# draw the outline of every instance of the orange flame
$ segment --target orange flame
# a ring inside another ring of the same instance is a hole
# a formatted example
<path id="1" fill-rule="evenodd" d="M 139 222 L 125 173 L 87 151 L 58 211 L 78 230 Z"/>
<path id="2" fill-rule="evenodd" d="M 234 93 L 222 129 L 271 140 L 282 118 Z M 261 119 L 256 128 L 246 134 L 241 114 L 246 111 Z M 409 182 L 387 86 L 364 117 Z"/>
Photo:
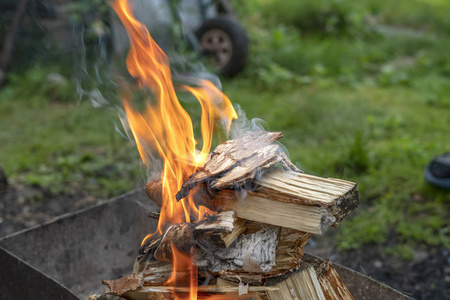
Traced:
<path id="1" fill-rule="evenodd" d="M 121 97 L 124 106 L 130 128 L 136 141 L 138 150 L 145 164 L 150 167 L 152 163 L 149 151 L 156 148 L 164 164 L 162 173 L 163 187 L 163 202 L 160 220 L 158 227 L 159 234 L 163 231 L 162 224 L 190 221 L 192 214 L 197 215 L 198 211 L 193 203 L 192 199 L 185 199 L 176 203 L 175 195 L 189 175 L 195 172 L 197 168 L 203 166 L 210 150 L 215 123 L 219 120 L 223 122 L 228 133 L 232 120 L 238 117 L 229 99 L 209 81 L 201 80 L 198 87 L 183 86 L 183 89 L 193 94 L 200 103 L 202 110 L 201 122 L 202 142 L 202 150 L 197 151 L 191 118 L 179 102 L 173 84 L 168 58 L 158 45 L 154 42 L 145 26 L 134 19 L 131 8 L 126 0 L 119 0 L 113 3 L 113 7 L 127 30 L 130 40 L 130 51 L 127 58 L 127 66 L 131 75 L 138 79 L 139 83 L 151 90 L 156 100 L 156 104 L 147 103 L 145 110 L 142 114 L 134 108 L 132 100 L 128 97 Z"/>
<path id="2" fill-rule="evenodd" d="M 172 80 L 172 75 L 167 56 L 151 37 L 146 27 L 134 18 L 131 8 L 126 0 L 116 0 L 112 5 L 127 31 L 130 41 L 130 50 L 126 60 L 129 73 L 138 80 L 140 86 L 150 89 L 155 100 L 153 104 L 148 100 L 142 114 L 135 106 L 131 95 L 125 95 L 121 97 L 129 125 L 138 148 L 141 158 L 149 169 L 152 165 L 152 157 L 156 151 L 163 162 L 163 169 L 161 173 L 163 199 L 157 233 L 162 234 L 166 225 L 184 222 L 193 222 L 192 217 L 199 219 L 207 212 L 211 213 L 205 208 L 197 209 L 192 198 L 183 199 L 177 203 L 175 196 L 187 178 L 206 162 L 212 143 L 215 124 L 219 121 L 226 130 L 227 136 L 233 119 L 237 119 L 237 115 L 229 99 L 211 82 L 204 80 L 200 80 L 197 87 L 181 86 L 182 90 L 189 92 L 196 97 L 200 104 L 202 110 L 201 121 L 202 147 L 201 151 L 196 149 L 192 120 L 178 100 Z M 191 276 L 191 284 L 197 286 L 197 276 L 196 271 Z M 190 300 L 197 299 L 196 289 L 191 288 Z M 142 245 L 152 235 L 150 234 L 143 240 Z M 176 262 L 172 273 L 176 273 Z M 174 259 L 182 259 L 177 254 Z"/>
<path id="3" fill-rule="evenodd" d="M 172 257 L 173 271 L 170 278 L 163 284 L 169 286 L 185 287 L 189 287 L 189 299 L 197 299 L 198 277 L 197 269 L 192 262 L 192 256 L 187 255 L 177 250 L 175 246 L 171 245 L 172 253 Z"/>

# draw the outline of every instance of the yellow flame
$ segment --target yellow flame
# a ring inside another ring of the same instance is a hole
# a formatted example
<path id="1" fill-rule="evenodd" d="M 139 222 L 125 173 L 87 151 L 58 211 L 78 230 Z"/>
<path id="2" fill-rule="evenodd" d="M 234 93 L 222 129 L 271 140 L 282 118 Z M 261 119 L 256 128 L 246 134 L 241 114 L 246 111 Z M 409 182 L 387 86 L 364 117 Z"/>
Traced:
<path id="1" fill-rule="evenodd" d="M 146 27 L 134 18 L 131 7 L 126 0 L 115 0 L 112 5 L 127 31 L 130 41 L 130 48 L 126 62 L 129 73 L 138 80 L 140 86 L 151 90 L 154 98 L 154 103 L 147 102 L 142 112 L 135 107 L 131 93 L 123 94 L 121 98 L 130 128 L 137 145 L 138 150 L 144 163 L 150 168 L 152 163 L 151 156 L 155 150 L 163 162 L 163 169 L 161 174 L 163 198 L 157 232 L 162 234 L 164 230 L 164 225 L 185 222 L 192 222 L 191 217 L 199 219 L 207 213 L 214 213 L 203 207 L 199 209 L 195 206 L 193 199 L 188 197 L 177 202 L 175 196 L 187 178 L 206 162 L 212 143 L 215 124 L 220 121 L 228 133 L 233 119 L 237 119 L 237 115 L 229 99 L 211 82 L 204 80 L 200 80 L 197 87 L 182 86 L 182 89 L 189 92 L 196 97 L 202 109 L 201 122 L 202 148 L 199 152 L 196 148 L 192 120 L 178 100 L 172 80 L 172 75 L 167 56 L 151 37 Z M 197 270 L 191 274 L 191 290 L 189 299 L 196 300 Z M 185 261 L 174 248 L 174 260 Z M 143 240 L 142 245 L 152 235 L 150 234 Z M 174 261 L 174 275 L 176 271 L 176 264 Z M 191 259 L 188 263 L 192 266 Z"/>
<path id="2" fill-rule="evenodd" d="M 151 166 L 151 160 L 149 156 L 149 149 L 156 149 L 164 163 L 162 172 L 163 188 L 163 202 L 158 230 L 161 234 L 163 224 L 190 221 L 192 213 L 199 213 L 192 201 L 185 199 L 176 203 L 175 195 L 189 175 L 195 172 L 198 167 L 203 166 L 209 153 L 212 141 L 215 123 L 220 120 L 224 122 L 227 134 L 232 120 L 238 117 L 229 99 L 216 87 L 209 81 L 201 80 L 198 87 L 183 86 L 183 88 L 193 94 L 198 100 L 202 109 L 201 123 L 202 143 L 202 148 L 200 152 L 195 148 L 196 142 L 194 136 L 191 118 L 179 102 L 172 81 L 172 77 L 168 57 L 154 41 L 146 28 L 133 17 L 132 11 L 127 1 L 119 0 L 113 3 L 113 7 L 127 30 L 130 40 L 130 49 L 127 59 L 127 66 L 131 75 L 138 79 L 140 84 L 150 89 L 156 100 L 156 104 L 147 103 L 143 113 L 134 108 L 132 99 L 128 96 L 121 99 L 124 106 L 130 128 L 132 132 L 142 159 L 147 166 Z"/>

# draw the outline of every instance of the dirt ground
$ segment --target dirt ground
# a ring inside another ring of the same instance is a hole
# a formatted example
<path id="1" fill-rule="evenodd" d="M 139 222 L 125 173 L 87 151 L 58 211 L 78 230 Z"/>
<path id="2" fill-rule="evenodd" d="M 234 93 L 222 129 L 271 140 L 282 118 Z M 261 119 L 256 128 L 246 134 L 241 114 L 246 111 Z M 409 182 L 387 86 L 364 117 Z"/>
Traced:
<path id="1" fill-rule="evenodd" d="M 446 249 L 442 247 L 434 247 L 424 246 L 419 249 L 416 249 L 413 261 L 407 261 L 385 254 L 384 249 L 395 245 L 396 241 L 396 237 L 392 234 L 386 243 L 365 245 L 356 250 L 346 251 L 339 251 L 336 249 L 335 234 L 332 229 L 323 236 L 313 236 L 305 248 L 305 251 L 330 260 L 337 263 L 348 267 L 386 284 L 403 293 L 415 299 L 422 300 L 435 300 L 450 299 L 450 252 Z"/>
<path id="2" fill-rule="evenodd" d="M 437 300 L 450 299 L 450 254 L 447 249 L 436 247 L 424 247 L 416 250 L 415 257 L 412 261 L 404 261 L 385 254 L 383 249 L 396 243 L 394 235 L 386 244 L 364 246 L 357 250 L 347 251 L 338 251 L 334 243 L 335 233 L 331 229 L 326 235 L 313 237 L 304 249 L 308 252 L 351 268 L 386 284 L 418 300 Z M 58 216 L 84 208 L 102 201 L 93 197 L 82 191 L 76 191 L 69 195 L 52 195 L 37 187 L 10 185 L 0 193 L 0 238 L 23 229 L 47 222 Z"/>

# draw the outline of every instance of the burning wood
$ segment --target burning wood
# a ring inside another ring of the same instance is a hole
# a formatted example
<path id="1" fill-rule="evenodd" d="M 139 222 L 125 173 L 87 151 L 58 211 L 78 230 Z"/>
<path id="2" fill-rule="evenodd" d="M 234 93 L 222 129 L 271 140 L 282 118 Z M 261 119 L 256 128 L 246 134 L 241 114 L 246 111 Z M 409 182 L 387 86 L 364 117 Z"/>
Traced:
<path id="1" fill-rule="evenodd" d="M 172 263 L 173 257 L 172 249 L 195 256 L 194 263 L 199 269 L 199 275 L 206 277 L 217 277 L 231 282 L 237 280 L 257 286 L 264 285 L 268 279 L 286 276 L 300 267 L 304 247 L 312 233 L 321 233 L 330 226 L 337 226 L 342 219 L 358 205 L 358 197 L 355 183 L 336 179 L 326 179 L 272 166 L 260 176 L 254 176 L 260 170 L 260 164 L 268 165 L 267 159 L 253 159 L 251 155 L 242 155 L 244 162 L 236 160 L 237 154 L 233 160 L 233 165 L 225 169 L 215 170 L 211 167 L 213 163 L 206 163 L 204 168 L 193 175 L 183 186 L 182 190 L 195 189 L 193 196 L 197 203 L 222 212 L 205 218 L 197 223 L 184 222 L 168 227 L 163 235 L 146 241 L 136 261 L 134 274 L 114 281 L 105 281 L 113 294 L 131 297 L 151 290 L 141 288 L 138 293 L 128 293 L 142 286 L 154 286 L 162 283 L 170 277 L 166 264 L 156 265 L 154 261 Z M 321 274 L 332 274 L 328 276 L 317 277 L 313 268 L 309 266 L 282 284 L 277 291 L 267 291 L 268 299 L 286 299 L 277 297 L 284 294 L 284 289 L 293 284 L 314 287 L 316 291 L 308 296 L 320 300 L 325 293 L 321 290 L 334 291 L 333 287 L 340 284 L 337 275 L 329 265 L 321 269 Z M 273 135 L 263 131 L 254 131 L 239 139 L 226 142 L 227 146 L 219 145 L 220 151 L 214 151 L 210 161 L 216 160 L 219 156 L 225 159 L 231 157 L 225 149 L 234 153 L 239 148 L 238 141 L 246 141 L 245 149 L 251 149 L 250 140 L 274 140 L 282 135 L 277 133 Z M 162 181 L 152 180 L 145 187 L 147 195 L 158 204 L 162 204 Z M 242 170 L 241 165 L 245 165 L 245 172 L 241 174 L 237 182 L 235 175 L 233 184 L 223 185 L 222 176 L 229 176 L 233 169 Z M 205 177 L 207 166 L 210 174 L 216 175 Z M 252 187 L 247 192 L 243 187 Z M 217 189 L 224 186 L 228 187 L 223 190 Z"/>
<path id="2" fill-rule="evenodd" d="M 288 170 L 272 167 L 262 174 L 263 169 L 273 162 L 284 160 L 286 166 L 294 166 L 278 153 L 278 145 L 267 144 L 262 150 L 276 145 L 277 150 L 266 156 L 267 151 L 259 152 L 252 157 L 248 152 L 256 148 L 261 149 L 258 144 L 262 141 L 274 141 L 282 135 L 278 133 L 270 134 L 264 131 L 253 131 L 239 139 L 230 141 L 216 147 L 210 160 L 206 163 L 204 168 L 191 176 L 184 184 L 177 196 L 186 196 L 189 190 L 202 184 L 203 190 L 198 190 L 194 196 L 197 202 L 213 210 L 231 209 L 241 218 L 256 221 L 263 221 L 268 224 L 300 230 L 316 234 L 321 234 L 331 226 L 336 227 L 343 219 L 347 215 L 358 206 L 358 195 L 355 183 L 337 179 L 319 177 L 305 174 L 298 171 L 292 171 L 293 167 L 288 167 Z M 146 187 L 146 192 L 150 199 L 159 205 L 162 203 L 162 186 L 159 180 L 150 180 Z M 222 162 L 228 166 L 223 167 L 217 162 Z M 238 141 L 242 141 L 245 145 L 239 146 Z M 245 149 L 245 155 L 241 154 L 241 149 Z M 242 192 L 244 187 L 252 188 Z M 258 172 L 263 175 L 255 177 Z M 251 140 L 257 141 L 252 145 Z"/>
<path id="3" fill-rule="evenodd" d="M 290 169 L 297 172 L 301 172 L 296 166 L 292 164 L 284 153 L 277 144 L 272 144 L 283 136 L 282 132 L 271 132 L 259 130 L 255 130 L 238 139 L 228 141 L 216 147 L 213 152 L 210 159 L 201 170 L 192 175 L 189 180 L 185 181 L 181 189 L 176 196 L 177 200 L 180 200 L 188 195 L 190 191 L 199 184 L 207 182 L 209 187 L 216 190 L 220 190 L 232 188 L 238 188 L 251 181 L 264 170 L 269 168 L 278 162 Z"/>
<path id="4" fill-rule="evenodd" d="M 129 299 L 299 299 L 323 299 L 331 294 L 349 298 L 339 278 L 330 265 L 324 265 L 318 272 L 313 265 L 302 263 L 303 248 L 312 234 L 320 234 L 330 227 L 335 227 L 359 204 L 356 184 L 343 180 L 322 178 L 304 174 L 292 163 L 276 142 L 284 134 L 259 130 L 251 131 L 239 138 L 221 143 L 209 155 L 215 123 L 223 123 L 228 135 L 231 123 L 237 116 L 228 98 L 210 82 L 201 79 L 196 87 L 180 87 L 195 96 L 202 107 L 201 126 L 202 138 L 202 151 L 197 150 L 191 119 L 178 101 L 167 57 L 151 38 L 144 26 L 135 20 L 126 0 L 116 0 L 113 6 L 126 28 L 130 37 L 131 51 L 126 61 L 130 74 L 138 79 L 139 83 L 152 91 L 157 104 L 148 103 L 144 112 L 139 112 L 127 94 L 122 100 L 127 118 L 124 122 L 130 130 L 144 163 L 150 168 L 153 163 L 152 158 L 157 154 L 162 160 L 161 180 L 151 180 L 145 187 L 146 195 L 161 207 L 157 231 L 144 238 L 131 274 L 115 280 L 105 280 L 109 293 Z M 269 286 L 274 278 L 285 280 L 274 286 Z"/>
<path id="5" fill-rule="evenodd" d="M 143 271 L 142 265 L 145 265 L 146 261 L 154 259 L 162 261 L 172 262 L 172 247 L 175 247 L 179 251 L 186 254 L 190 253 L 191 249 L 196 241 L 198 242 L 202 240 L 206 237 L 210 238 L 214 234 L 230 234 L 233 232 L 236 219 L 233 211 L 226 211 L 213 216 L 208 216 L 202 221 L 195 224 L 187 222 L 172 225 L 168 228 L 163 236 L 149 239 L 142 247 L 139 255 L 136 260 L 134 273 L 138 273 Z"/>

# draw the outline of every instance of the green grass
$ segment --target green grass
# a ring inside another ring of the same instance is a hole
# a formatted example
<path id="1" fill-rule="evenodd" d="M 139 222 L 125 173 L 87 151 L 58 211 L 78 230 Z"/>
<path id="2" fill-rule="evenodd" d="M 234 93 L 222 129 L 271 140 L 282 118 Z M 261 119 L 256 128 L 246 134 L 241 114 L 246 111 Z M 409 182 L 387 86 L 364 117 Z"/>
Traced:
<path id="1" fill-rule="evenodd" d="M 140 176 L 138 157 L 133 145 L 115 131 L 115 123 L 121 127 L 117 109 L 94 109 L 91 103 L 85 100 L 79 102 L 73 86 L 67 81 L 55 83 L 48 79 L 49 71 L 37 65 L 22 76 L 12 74 L 11 83 L 0 92 L 0 158 L 0 162 L 12 179 L 27 184 L 42 186 L 53 193 L 69 192 L 74 186 L 89 191 L 96 196 L 106 198 L 129 190 L 136 186 L 135 182 Z"/>
<path id="2" fill-rule="evenodd" d="M 430 186 L 423 180 L 423 170 L 432 157 L 450 149 L 450 141 L 448 137 L 448 116 L 450 108 L 435 107 L 427 101 L 428 91 L 402 86 L 389 87 L 361 85 L 355 88 L 333 86 L 321 89 L 319 83 L 296 89 L 291 85 L 283 86 L 274 91 L 259 89 L 248 89 L 241 80 L 226 83 L 225 91 L 235 103 L 239 103 L 249 118 L 255 117 L 264 119 L 272 130 L 282 130 L 285 136 L 281 142 L 288 148 L 292 162 L 296 162 L 308 173 L 326 177 L 335 177 L 355 181 L 360 189 L 361 208 L 356 211 L 354 218 L 344 221 L 338 229 L 340 247 L 346 249 L 359 247 L 362 243 L 383 242 L 392 229 L 405 240 L 411 240 L 450 247 L 448 213 L 450 196 L 448 192 Z"/>
<path id="3" fill-rule="evenodd" d="M 449 208 L 450 192 L 429 186 L 423 179 L 423 171 L 428 162 L 436 155 L 450 150 L 448 135 L 448 116 L 450 112 L 450 61 L 447 53 L 450 39 L 446 33 L 448 22 L 444 12 L 450 12 L 450 3 L 439 1 L 414 1 L 415 6 L 408 1 L 361 1 L 357 3 L 346 1 L 288 1 L 284 2 L 250 1 L 245 12 L 251 16 L 243 20 L 254 46 L 248 69 L 238 80 L 227 82 L 224 86 L 232 101 L 239 103 L 250 118 L 263 118 L 273 130 L 282 130 L 285 135 L 283 142 L 289 151 L 292 160 L 300 165 L 306 172 L 322 176 L 336 177 L 356 181 L 360 192 L 361 207 L 338 228 L 338 246 L 342 249 L 356 248 L 366 243 L 383 242 L 393 233 L 397 235 L 400 244 L 388 251 L 392 256 L 414 244 L 442 245 L 450 249 L 450 223 Z M 328 27 L 322 22 L 324 14 L 342 20 L 340 27 Z M 377 30 L 379 25 L 388 26 L 390 32 L 382 33 Z M 431 11 L 436 12 L 431 19 L 427 14 Z"/>

